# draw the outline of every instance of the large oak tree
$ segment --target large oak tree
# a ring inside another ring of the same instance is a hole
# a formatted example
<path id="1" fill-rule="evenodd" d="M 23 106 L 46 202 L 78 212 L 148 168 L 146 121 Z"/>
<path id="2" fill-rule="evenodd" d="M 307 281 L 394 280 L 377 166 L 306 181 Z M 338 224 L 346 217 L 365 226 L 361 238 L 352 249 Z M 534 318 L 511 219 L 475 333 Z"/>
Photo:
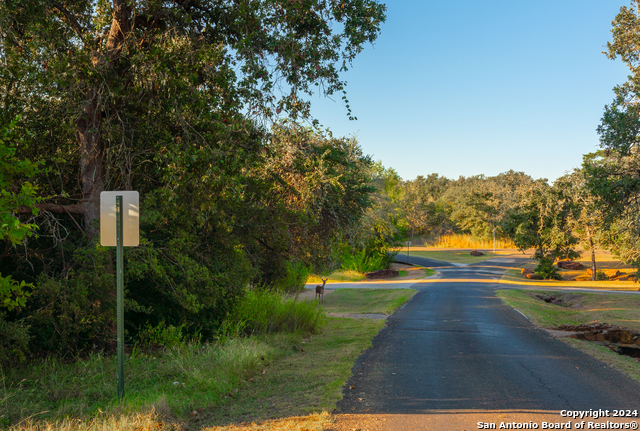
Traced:
<path id="1" fill-rule="evenodd" d="M 131 189 L 133 183 L 150 173 L 139 173 L 135 179 L 133 169 L 167 147 L 162 141 L 178 139 L 177 150 L 205 146 L 211 148 L 211 156 L 221 158 L 228 151 L 255 151 L 242 143 L 241 134 L 251 134 L 250 120 L 261 122 L 284 110 L 294 117 L 309 115 L 309 105 L 302 96 L 317 91 L 327 95 L 345 92 L 345 82 L 339 77 L 367 42 L 374 42 L 384 18 L 385 7 L 373 0 L 47 0 L 7 0 L 0 4 L 0 47 L 3 65 L 0 72 L 2 122 L 24 112 L 23 131 L 32 136 L 32 152 L 78 164 L 77 178 L 64 178 L 51 185 L 51 195 L 75 195 L 77 203 L 55 199 L 41 205 L 42 209 L 52 212 L 82 214 L 88 238 L 95 238 L 100 192 L 106 187 Z M 241 156 L 230 165 L 243 163 Z"/>

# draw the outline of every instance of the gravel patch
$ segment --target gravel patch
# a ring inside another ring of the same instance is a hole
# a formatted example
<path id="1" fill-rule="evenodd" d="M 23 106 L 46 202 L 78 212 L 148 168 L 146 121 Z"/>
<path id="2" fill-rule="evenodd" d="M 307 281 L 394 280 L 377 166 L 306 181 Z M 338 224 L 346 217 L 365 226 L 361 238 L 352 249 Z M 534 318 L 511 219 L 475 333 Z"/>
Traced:
<path id="1" fill-rule="evenodd" d="M 326 313 L 330 317 L 344 318 L 363 319 L 385 320 L 390 316 L 386 314 L 362 314 L 342 313 Z"/>

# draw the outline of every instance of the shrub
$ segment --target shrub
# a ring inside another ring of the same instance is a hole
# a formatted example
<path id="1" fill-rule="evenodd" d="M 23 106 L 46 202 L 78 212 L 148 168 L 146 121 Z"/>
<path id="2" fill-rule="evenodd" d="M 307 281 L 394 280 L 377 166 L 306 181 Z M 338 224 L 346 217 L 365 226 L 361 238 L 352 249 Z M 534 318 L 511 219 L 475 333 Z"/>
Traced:
<path id="1" fill-rule="evenodd" d="M 183 333 L 184 325 L 181 325 L 177 327 L 172 325 L 166 325 L 164 319 L 158 325 L 154 327 L 147 323 L 147 325 L 139 332 L 138 337 L 142 345 L 153 347 L 154 346 L 162 346 L 166 348 L 171 348 L 180 346 L 184 340 L 185 337 Z"/>
<path id="2" fill-rule="evenodd" d="M 300 262 L 289 262 L 285 264 L 286 272 L 284 276 L 274 282 L 273 287 L 277 290 L 283 292 L 295 292 L 303 290 L 306 282 L 311 273 L 311 271 L 309 267 Z"/>
<path id="3" fill-rule="evenodd" d="M 5 320 L 5 313 L 0 313 L 0 363 L 20 361 L 24 360 L 29 351 L 28 345 L 30 339 L 29 328 L 21 322 L 11 322 Z"/>
<path id="4" fill-rule="evenodd" d="M 361 273 L 365 273 L 381 269 L 388 269 L 393 260 L 396 253 L 383 250 L 375 250 L 375 252 L 368 252 L 367 248 L 359 252 L 355 252 L 349 249 L 343 251 L 341 256 L 342 268 L 346 270 L 352 270 Z"/>
<path id="5" fill-rule="evenodd" d="M 600 270 L 598 271 L 596 271 L 596 280 L 603 281 L 609 280 L 609 278 L 604 271 Z"/>
<path id="6" fill-rule="evenodd" d="M 553 265 L 553 260 L 545 257 L 539 259 L 538 264 L 534 270 L 535 274 L 539 276 L 544 279 L 552 279 L 559 280 L 562 278 L 558 272 L 558 268 Z"/>

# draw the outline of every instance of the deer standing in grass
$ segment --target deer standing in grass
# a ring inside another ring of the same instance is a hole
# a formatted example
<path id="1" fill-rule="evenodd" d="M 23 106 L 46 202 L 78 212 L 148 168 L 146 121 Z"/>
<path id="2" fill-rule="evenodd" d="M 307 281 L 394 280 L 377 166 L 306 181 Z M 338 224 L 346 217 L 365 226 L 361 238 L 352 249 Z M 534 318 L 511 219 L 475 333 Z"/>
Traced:
<path id="1" fill-rule="evenodd" d="M 316 299 L 318 299 L 318 297 L 321 297 L 323 303 L 324 292 L 325 290 L 325 285 L 328 279 L 321 278 L 321 279 L 323 282 L 323 284 L 321 285 L 317 285 L 315 289 L 316 291 Z"/>

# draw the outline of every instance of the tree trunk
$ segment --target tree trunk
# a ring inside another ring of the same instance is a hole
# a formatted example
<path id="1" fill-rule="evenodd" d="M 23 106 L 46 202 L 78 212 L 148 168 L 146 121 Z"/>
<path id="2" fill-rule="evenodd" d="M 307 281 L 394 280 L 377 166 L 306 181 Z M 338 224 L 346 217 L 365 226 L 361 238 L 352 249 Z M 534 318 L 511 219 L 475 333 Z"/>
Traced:
<path id="1" fill-rule="evenodd" d="M 90 240 L 94 239 L 98 233 L 99 228 L 100 204 L 100 194 L 103 190 L 103 167 L 104 153 L 100 136 L 101 116 L 99 105 L 99 95 L 95 87 L 89 89 L 86 102 L 81 116 L 77 121 L 77 138 L 80 149 L 80 175 L 83 200 L 82 205 L 84 210 L 86 231 Z"/>
<path id="2" fill-rule="evenodd" d="M 542 241 L 540 236 L 538 233 L 537 237 L 538 247 L 539 258 L 541 259 L 544 257 Z"/>
<path id="3" fill-rule="evenodd" d="M 86 231 L 90 240 L 94 240 L 99 230 L 100 202 L 100 195 L 104 187 L 103 171 L 104 153 L 101 137 L 101 125 L 102 117 L 99 91 L 96 84 L 89 88 L 82 114 L 77 121 L 77 138 L 80 149 L 80 159 L 81 181 L 83 200 L 82 205 L 84 210 Z M 126 0 L 113 0 L 113 17 L 109 34 L 106 42 L 107 62 L 103 61 L 104 57 L 96 52 L 91 55 L 94 67 L 107 69 L 119 56 L 127 35 L 131 28 L 130 22 L 131 8 L 127 7 Z"/>
<path id="4" fill-rule="evenodd" d="M 591 253 L 592 269 L 592 281 L 596 281 L 596 262 L 594 246 L 593 238 L 590 231 L 589 226 L 588 228 L 587 226 L 586 231 L 588 238 Z"/>

